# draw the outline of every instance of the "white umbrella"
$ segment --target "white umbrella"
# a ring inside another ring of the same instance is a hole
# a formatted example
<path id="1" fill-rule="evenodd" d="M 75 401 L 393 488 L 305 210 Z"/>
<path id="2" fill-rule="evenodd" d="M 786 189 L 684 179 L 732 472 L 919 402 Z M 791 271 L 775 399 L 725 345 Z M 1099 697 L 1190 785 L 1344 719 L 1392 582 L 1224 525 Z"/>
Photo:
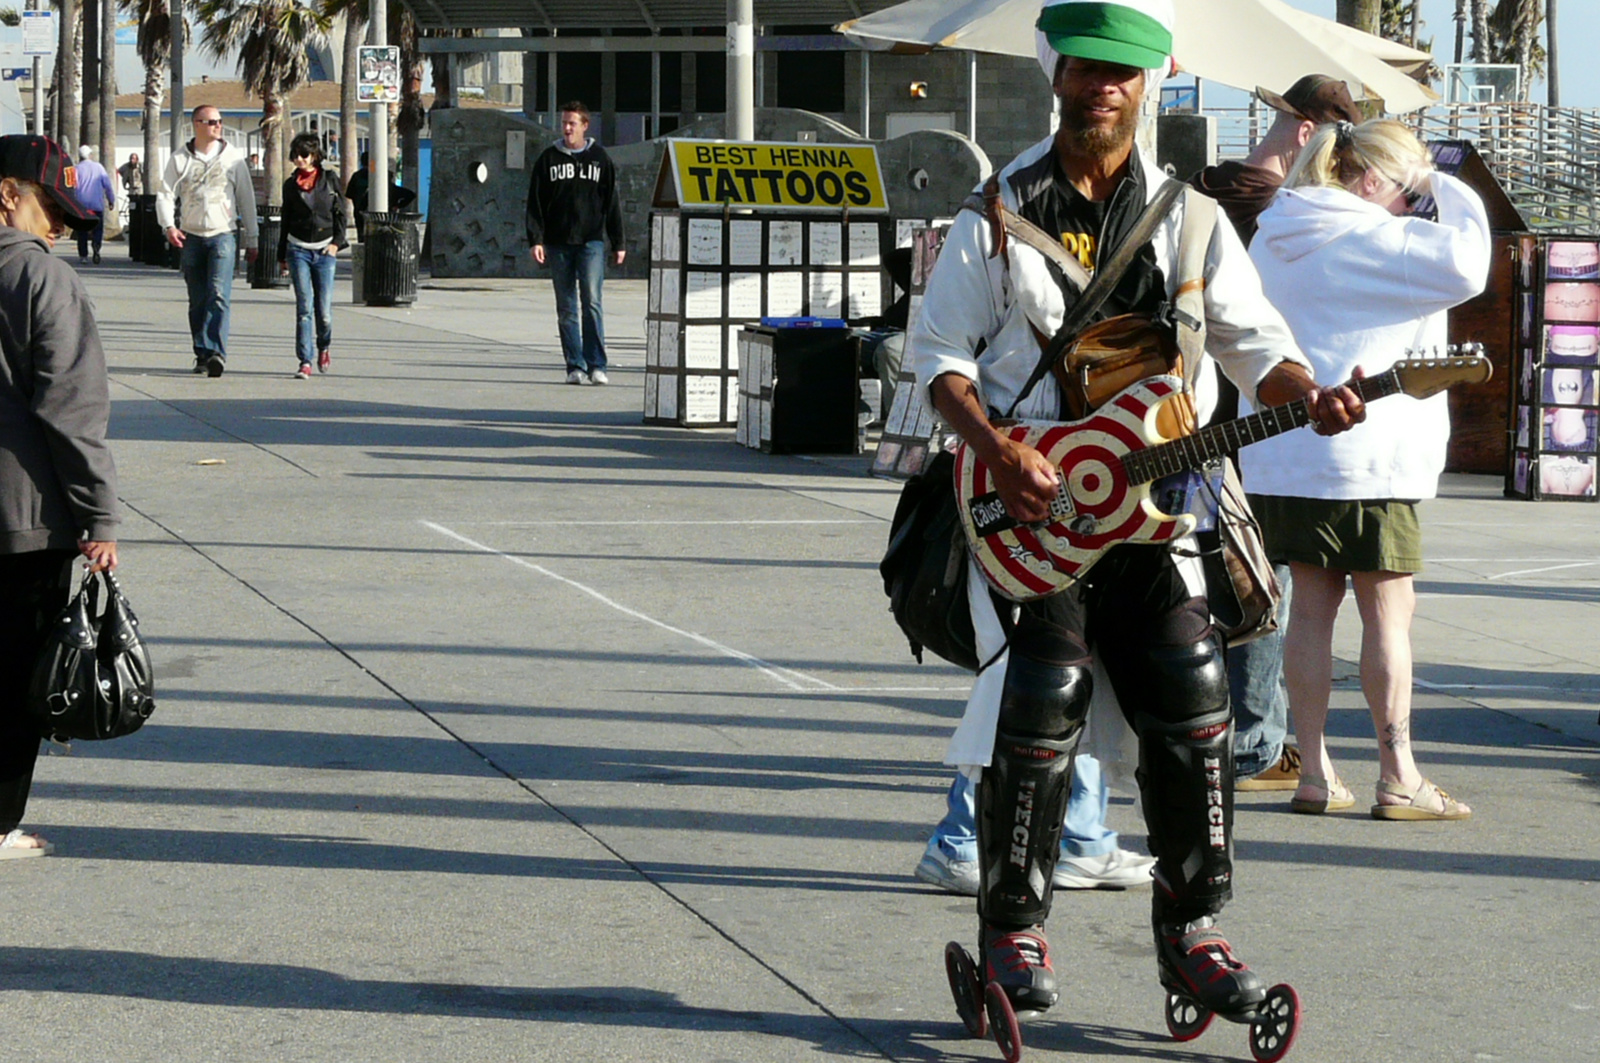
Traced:
<path id="1" fill-rule="evenodd" d="M 1300 11 L 1279 0 L 1176 0 L 1175 59 L 1184 72 L 1250 91 L 1260 85 L 1282 92 L 1304 74 L 1319 73 L 1344 79 L 1358 97 L 1379 100 L 1388 112 L 1404 112 L 1430 105 L 1440 97 L 1390 64 L 1414 66 L 1431 58 L 1424 53 Z M 1035 25 L 1041 0 L 908 0 L 904 3 L 834 27 L 866 48 L 891 51 L 898 45 L 921 51 L 934 46 L 1025 57 L 1035 57 Z"/>

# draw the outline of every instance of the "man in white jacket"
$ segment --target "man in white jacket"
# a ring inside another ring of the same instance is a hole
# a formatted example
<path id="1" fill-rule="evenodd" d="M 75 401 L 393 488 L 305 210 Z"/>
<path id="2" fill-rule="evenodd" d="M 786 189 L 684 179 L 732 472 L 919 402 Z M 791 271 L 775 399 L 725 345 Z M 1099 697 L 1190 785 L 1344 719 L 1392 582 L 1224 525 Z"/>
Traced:
<path id="1" fill-rule="evenodd" d="M 1153 917 L 1161 980 L 1215 1011 L 1235 1018 L 1254 1014 L 1267 994 L 1260 979 L 1236 959 L 1211 920 L 1231 894 L 1231 728 L 1221 640 L 1211 627 L 1199 570 L 1160 546 L 1119 546 L 1107 553 L 1077 586 L 1018 606 L 990 594 L 976 566 L 969 585 L 980 659 L 987 660 L 1008 645 L 997 615 L 1012 615 L 1008 654 L 979 677 L 946 761 L 980 775 L 978 801 L 982 980 L 999 983 L 1015 1010 L 1036 1012 L 1054 1005 L 1058 995 L 1042 929 L 1051 905 L 1051 883 L 1072 762 L 1091 698 L 1093 657 L 1098 657 L 1140 742 L 1139 783 L 1156 866 Z M 1088 270 L 1115 251 L 1164 182 L 1162 171 L 1132 149 L 1140 101 L 1170 68 L 1172 0 L 1058 0 L 1045 6 L 1039 20 L 1040 63 L 1060 100 L 1061 128 L 1002 169 L 999 184 L 1005 206 L 1061 240 Z M 992 428 L 991 415 L 1009 411 L 1041 357 L 1041 341 L 1059 328 L 1072 297 L 1041 253 L 1013 239 L 998 256 L 987 219 L 963 210 L 951 227 L 908 342 L 908 359 L 939 413 L 985 464 L 1009 516 L 1023 522 L 1044 520 L 1062 475 L 1043 455 Z M 1362 405 L 1349 389 L 1319 392 L 1282 319 L 1263 298 L 1258 278 L 1230 225 L 1223 218 L 1213 224 L 1203 270 L 1206 349 L 1243 393 L 1271 405 L 1306 397 L 1319 432 L 1340 432 L 1362 418 Z M 1134 313 L 1170 323 L 1184 205 L 1180 199 L 1115 287 L 1100 315 Z M 1014 417 L 1061 420 L 1061 400 L 1048 374 L 1014 411 Z M 1198 396 L 1202 419 L 1212 398 L 1203 388 Z"/>
<path id="2" fill-rule="evenodd" d="M 181 249 L 181 268 L 188 288 L 189 318 L 195 357 L 194 372 L 219 378 L 225 369 L 232 281 L 236 254 L 236 228 L 241 220 L 246 259 L 253 263 L 257 258 L 258 230 L 255 199 L 248 164 L 242 151 L 223 141 L 220 112 L 213 106 L 200 106 L 193 111 L 194 138 L 171 155 L 163 171 L 156 202 L 158 220 L 172 246 Z M 175 198 L 182 216 L 175 217 Z"/>

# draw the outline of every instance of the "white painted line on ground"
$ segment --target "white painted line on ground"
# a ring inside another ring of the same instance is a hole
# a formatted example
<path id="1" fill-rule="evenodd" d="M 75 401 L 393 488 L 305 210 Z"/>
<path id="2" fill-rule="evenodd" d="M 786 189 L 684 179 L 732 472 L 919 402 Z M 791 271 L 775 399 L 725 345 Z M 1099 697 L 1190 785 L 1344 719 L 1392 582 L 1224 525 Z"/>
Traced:
<path id="1" fill-rule="evenodd" d="M 534 521 L 458 521 L 469 525 L 503 527 L 559 526 L 566 527 L 622 526 L 730 526 L 884 524 L 886 520 L 861 518 L 857 519 L 736 520 L 698 520 L 558 521 L 554 520 Z"/>
<path id="2" fill-rule="evenodd" d="M 1434 683 L 1414 677 L 1415 684 L 1426 689 L 1442 691 L 1451 690 L 1512 691 L 1546 691 L 1571 692 L 1571 688 L 1545 685 L 1515 684 L 1453 683 L 1448 684 Z"/>
<path id="3" fill-rule="evenodd" d="M 1518 576 L 1531 575 L 1562 570 L 1600 565 L 1600 561 L 1578 561 L 1510 572 L 1489 576 L 1490 580 L 1504 579 Z"/>
<path id="4" fill-rule="evenodd" d="M 837 691 L 842 689 L 824 680 L 776 665 L 702 635 L 679 628 L 621 604 L 598 591 L 537 564 L 493 548 L 436 523 L 424 520 L 418 523 L 440 534 L 569 586 L 626 615 L 687 639 L 754 667 L 792 690 Z"/>
<path id="5" fill-rule="evenodd" d="M 1426 558 L 1427 563 L 1484 564 L 1521 563 L 1600 563 L 1600 559 L 1584 558 L 1543 557 L 1483 558 L 1447 558 Z"/>

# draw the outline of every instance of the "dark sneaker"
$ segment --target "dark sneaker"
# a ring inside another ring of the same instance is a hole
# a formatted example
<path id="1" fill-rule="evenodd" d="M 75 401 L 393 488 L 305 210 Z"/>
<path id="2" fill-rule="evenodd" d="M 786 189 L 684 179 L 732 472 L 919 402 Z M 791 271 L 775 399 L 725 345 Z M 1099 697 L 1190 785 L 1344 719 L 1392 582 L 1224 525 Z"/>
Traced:
<path id="1" fill-rule="evenodd" d="M 92 262 L 97 265 L 101 263 L 101 255 L 99 252 L 95 252 L 92 257 Z"/>
<path id="2" fill-rule="evenodd" d="M 192 368 L 192 373 L 199 375 L 204 374 L 207 370 L 205 360 L 197 359 Z"/>
<path id="3" fill-rule="evenodd" d="M 1017 1013 L 1039 1013 L 1057 1003 L 1059 995 L 1046 941 L 1039 927 L 1005 931 L 985 924 L 982 929 L 984 981 L 999 983 Z"/>
<path id="4" fill-rule="evenodd" d="M 331 366 L 331 356 L 329 351 L 324 350 L 318 353 L 317 365 L 319 373 L 327 373 Z"/>
<path id="5" fill-rule="evenodd" d="M 1236 791 L 1246 792 L 1285 791 L 1296 789 L 1300 785 L 1301 765 L 1301 754 L 1296 746 L 1285 742 L 1279 759 L 1275 764 L 1254 776 L 1237 780 L 1235 784 Z"/>
<path id="6" fill-rule="evenodd" d="M 223 375 L 225 367 L 225 361 L 220 355 L 212 355 L 206 360 L 205 367 L 206 374 L 212 378 L 217 378 Z"/>
<path id="7" fill-rule="evenodd" d="M 1230 945 L 1216 929 L 1212 918 L 1204 917 L 1194 922 L 1160 927 L 1156 933 L 1159 978 L 1164 987 L 1222 1016 L 1251 1014 L 1265 1000 L 1266 991 L 1259 976 L 1233 956 Z"/>

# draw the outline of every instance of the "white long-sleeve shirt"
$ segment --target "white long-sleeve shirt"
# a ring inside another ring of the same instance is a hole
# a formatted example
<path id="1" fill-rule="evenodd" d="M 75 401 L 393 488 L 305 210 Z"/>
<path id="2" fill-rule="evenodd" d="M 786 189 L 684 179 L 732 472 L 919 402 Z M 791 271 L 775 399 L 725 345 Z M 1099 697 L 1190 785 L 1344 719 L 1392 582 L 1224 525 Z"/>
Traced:
<path id="1" fill-rule="evenodd" d="M 223 142 L 215 142 L 216 150 L 204 157 L 194 152 L 194 142 L 190 141 L 171 155 L 163 169 L 156 200 L 158 222 L 163 231 L 175 226 L 186 233 L 207 237 L 234 231 L 236 218 L 240 220 L 244 247 L 249 250 L 258 247 L 258 226 L 253 186 L 247 160 L 242 151 Z M 175 199 L 181 200 L 182 217 L 175 219 Z"/>
<path id="2" fill-rule="evenodd" d="M 1065 301 L 1040 252 L 1018 240 L 1007 240 L 1005 258 L 989 257 L 992 245 L 989 221 L 971 210 L 958 212 L 930 277 L 918 317 L 907 338 L 907 364 L 916 371 L 919 386 L 926 389 L 938 375 L 954 372 L 976 381 L 986 405 L 1005 412 L 1036 366 L 1041 351 L 1030 322 L 1045 336 L 1053 335 L 1065 316 Z M 1244 395 L 1253 395 L 1262 380 L 1281 360 L 1307 364 L 1282 317 L 1267 300 L 1248 255 L 1225 216 L 1219 210 L 1205 262 L 1206 350 Z M 1181 197 L 1150 241 L 1171 299 L 1178 283 L 1178 242 L 1184 209 Z M 1053 378 L 1046 375 L 1016 412 L 1019 417 L 1051 419 L 1058 415 L 1059 399 Z M 1009 209 L 1018 210 L 1017 196 L 1005 178 L 1054 148 L 1051 137 L 1026 150 L 1001 171 L 1001 189 Z M 1215 404 L 1215 382 L 1207 366 L 1199 368 L 1195 398 L 1202 422 Z M 1155 198 L 1166 176 L 1152 161 L 1139 154 L 1135 163 L 1143 166 L 1147 200 Z M 973 357 L 980 341 L 987 345 L 981 357 Z"/>
<path id="3" fill-rule="evenodd" d="M 1385 371 L 1415 348 L 1421 357 L 1446 343 L 1446 311 L 1483 291 L 1493 250 L 1486 212 L 1478 195 L 1458 179 L 1435 171 L 1431 180 L 1439 221 L 1397 216 L 1340 188 L 1284 189 L 1262 216 L 1250 253 L 1260 271 L 1266 295 L 1283 313 L 1302 350 L 1309 356 L 1319 386 L 1345 383 L 1358 365 L 1371 377 Z M 1287 433 L 1242 450 L 1241 473 L 1250 493 L 1326 499 L 1419 499 L 1435 497 L 1449 435 L 1447 395 L 1442 393 L 1422 401 L 1401 394 L 1369 404 L 1366 422 L 1348 432 L 1327 438 L 1305 430 Z"/>

